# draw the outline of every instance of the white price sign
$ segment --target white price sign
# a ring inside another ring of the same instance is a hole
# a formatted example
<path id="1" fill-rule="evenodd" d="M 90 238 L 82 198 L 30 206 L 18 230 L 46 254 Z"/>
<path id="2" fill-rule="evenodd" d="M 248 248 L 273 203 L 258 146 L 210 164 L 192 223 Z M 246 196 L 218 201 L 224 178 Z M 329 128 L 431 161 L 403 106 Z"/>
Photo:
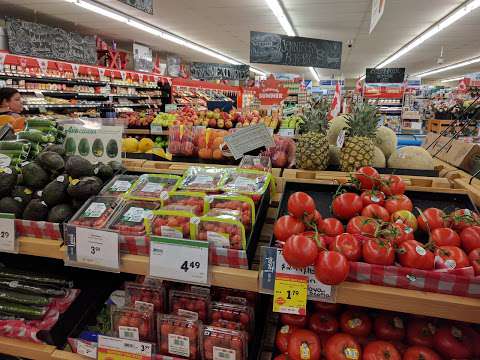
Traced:
<path id="1" fill-rule="evenodd" d="M 83 266 L 81 265 L 105 268 L 115 271 L 119 271 L 119 251 L 118 234 L 113 232 L 99 230 L 87 228 L 77 227 L 75 230 L 75 251 L 73 255 L 69 254 L 70 260 L 76 262 L 78 266 Z"/>
<path id="2" fill-rule="evenodd" d="M 199 283 L 204 284 L 208 284 L 208 273 L 209 245 L 207 241 L 185 240 L 152 236 L 150 247 L 150 276 L 159 277 L 178 281 Z"/>
<path id="3" fill-rule="evenodd" d="M 77 353 L 84 356 L 94 359 L 97 359 L 97 351 L 96 344 L 92 344 L 92 345 L 78 340 L 77 345 Z"/>
<path id="4" fill-rule="evenodd" d="M 104 360 L 115 359 L 132 360 L 136 359 L 147 360 L 152 359 L 152 344 L 138 341 L 122 339 L 100 335 L 98 337 L 98 341 L 97 360 Z"/>
<path id="5" fill-rule="evenodd" d="M 0 251 L 7 252 L 18 253 L 18 249 L 16 241 L 15 232 L 15 223 L 14 214 L 6 213 L 0 213 Z"/>

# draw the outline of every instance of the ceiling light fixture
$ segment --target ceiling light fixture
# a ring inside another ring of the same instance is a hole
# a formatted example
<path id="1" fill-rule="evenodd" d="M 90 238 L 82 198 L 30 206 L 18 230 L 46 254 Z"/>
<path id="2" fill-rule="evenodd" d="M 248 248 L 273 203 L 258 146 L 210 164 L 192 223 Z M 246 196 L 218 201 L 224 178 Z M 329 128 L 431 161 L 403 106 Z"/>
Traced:
<path id="1" fill-rule="evenodd" d="M 314 77 L 314 79 L 318 82 L 320 82 L 320 79 L 318 74 L 315 68 L 311 67 L 309 68 L 311 73 Z"/>
<path id="2" fill-rule="evenodd" d="M 480 56 L 475 58 L 474 58 L 457 63 L 438 68 L 429 70 L 415 75 L 414 76 L 420 77 L 424 77 L 443 72 L 463 67 L 480 62 Z"/>
<path id="3" fill-rule="evenodd" d="M 119 12 L 91 2 L 83 0 L 63 0 L 76 5 L 92 12 L 126 24 L 135 28 L 166 40 L 202 53 L 210 56 L 227 63 L 235 65 L 240 65 L 244 63 L 221 53 L 198 44 L 168 32 L 155 26 L 151 25 L 128 16 L 126 16 Z M 266 76 L 266 73 L 250 66 L 250 71 L 251 71 L 259 75 Z"/>
<path id="4" fill-rule="evenodd" d="M 446 83 L 455 81 L 459 81 L 465 78 L 463 77 L 465 76 L 462 76 L 453 78 L 445 79 L 444 79 L 439 82 L 443 83 Z"/>
<path id="5" fill-rule="evenodd" d="M 377 68 L 381 68 L 385 67 L 399 58 L 412 50 L 436 34 L 454 23 L 480 6 L 480 0 L 469 0 L 451 12 L 433 25 L 410 42 L 408 43 L 392 55 L 375 67 Z"/>

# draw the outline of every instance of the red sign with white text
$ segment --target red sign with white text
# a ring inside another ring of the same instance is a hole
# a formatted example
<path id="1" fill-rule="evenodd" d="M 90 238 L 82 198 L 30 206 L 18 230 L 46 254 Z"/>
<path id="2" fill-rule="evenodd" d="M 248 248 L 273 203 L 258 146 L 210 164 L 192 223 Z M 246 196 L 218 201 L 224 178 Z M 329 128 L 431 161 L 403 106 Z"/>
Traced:
<path id="1" fill-rule="evenodd" d="M 288 95 L 288 89 L 283 86 L 280 81 L 275 80 L 272 74 L 267 79 L 261 82 L 259 87 L 255 88 L 254 89 L 255 96 L 260 100 L 261 105 L 279 105 Z"/>

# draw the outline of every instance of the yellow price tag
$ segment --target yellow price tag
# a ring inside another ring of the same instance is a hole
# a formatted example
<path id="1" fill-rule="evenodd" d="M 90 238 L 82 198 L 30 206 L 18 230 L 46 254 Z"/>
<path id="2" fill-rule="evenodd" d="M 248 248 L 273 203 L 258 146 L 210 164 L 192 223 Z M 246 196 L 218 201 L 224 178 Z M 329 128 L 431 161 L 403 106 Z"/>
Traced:
<path id="1" fill-rule="evenodd" d="M 308 287 L 308 277 L 301 275 L 296 275 L 278 274 L 277 272 L 275 279 L 274 287 L 273 310 L 275 312 L 287 313 L 291 314 L 304 315 L 306 314 L 306 310 Z"/>

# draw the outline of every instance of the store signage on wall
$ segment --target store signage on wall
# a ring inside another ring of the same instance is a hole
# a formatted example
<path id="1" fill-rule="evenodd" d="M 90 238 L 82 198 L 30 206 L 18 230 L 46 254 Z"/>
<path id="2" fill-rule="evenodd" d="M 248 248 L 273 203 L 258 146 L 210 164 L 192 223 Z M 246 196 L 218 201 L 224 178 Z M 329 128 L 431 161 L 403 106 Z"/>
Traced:
<path id="1" fill-rule="evenodd" d="M 293 81 L 297 79 L 300 79 L 300 81 L 302 77 L 298 74 L 288 73 L 278 72 L 276 72 L 272 74 L 276 80 Z"/>
<path id="2" fill-rule="evenodd" d="M 366 84 L 364 90 L 364 96 L 368 98 L 387 98 L 398 99 L 403 97 L 404 88 L 403 83 L 387 83 L 383 84 Z"/>
<path id="3" fill-rule="evenodd" d="M 267 80 L 261 81 L 259 87 L 255 87 L 254 90 L 255 97 L 260 100 L 261 105 L 279 105 L 288 95 L 288 89 L 283 86 L 281 82 L 274 79 L 273 75 L 270 75 Z"/>
<path id="4" fill-rule="evenodd" d="M 167 68 L 166 66 L 167 71 L 167 75 L 173 77 L 178 77 L 180 76 L 181 64 L 181 58 L 175 55 L 168 55 L 167 58 Z"/>
<path id="5" fill-rule="evenodd" d="M 207 63 L 193 62 L 190 66 L 190 71 L 191 77 L 195 79 L 212 80 L 244 80 L 248 79 L 249 75 L 249 65 L 216 64 L 218 63 Z"/>
<path id="6" fill-rule="evenodd" d="M 259 63 L 298 66 L 311 66 L 321 68 L 340 69 L 341 64 L 342 42 L 285 35 L 270 33 L 250 31 L 250 63 Z"/>
<path id="7" fill-rule="evenodd" d="M 369 33 L 371 33 L 374 29 L 378 22 L 382 16 L 384 11 L 386 0 L 372 0 L 372 7 L 371 16 L 370 29 Z"/>
<path id="8" fill-rule="evenodd" d="M 149 14 L 153 15 L 153 0 L 118 0 L 137 9 Z"/>
<path id="9" fill-rule="evenodd" d="M 151 48 L 134 42 L 133 46 L 134 68 L 135 71 L 152 72 L 154 67 L 153 60 L 153 56 Z"/>
<path id="10" fill-rule="evenodd" d="M 13 18 L 7 18 L 6 25 L 9 49 L 11 53 L 51 59 L 68 61 L 86 64 L 96 64 L 97 60 L 95 36 L 86 36 L 41 24 L 21 20 Z"/>
<path id="11" fill-rule="evenodd" d="M 383 68 L 379 69 L 371 68 L 366 68 L 366 76 L 365 83 L 403 83 L 405 76 L 405 68 Z"/>

